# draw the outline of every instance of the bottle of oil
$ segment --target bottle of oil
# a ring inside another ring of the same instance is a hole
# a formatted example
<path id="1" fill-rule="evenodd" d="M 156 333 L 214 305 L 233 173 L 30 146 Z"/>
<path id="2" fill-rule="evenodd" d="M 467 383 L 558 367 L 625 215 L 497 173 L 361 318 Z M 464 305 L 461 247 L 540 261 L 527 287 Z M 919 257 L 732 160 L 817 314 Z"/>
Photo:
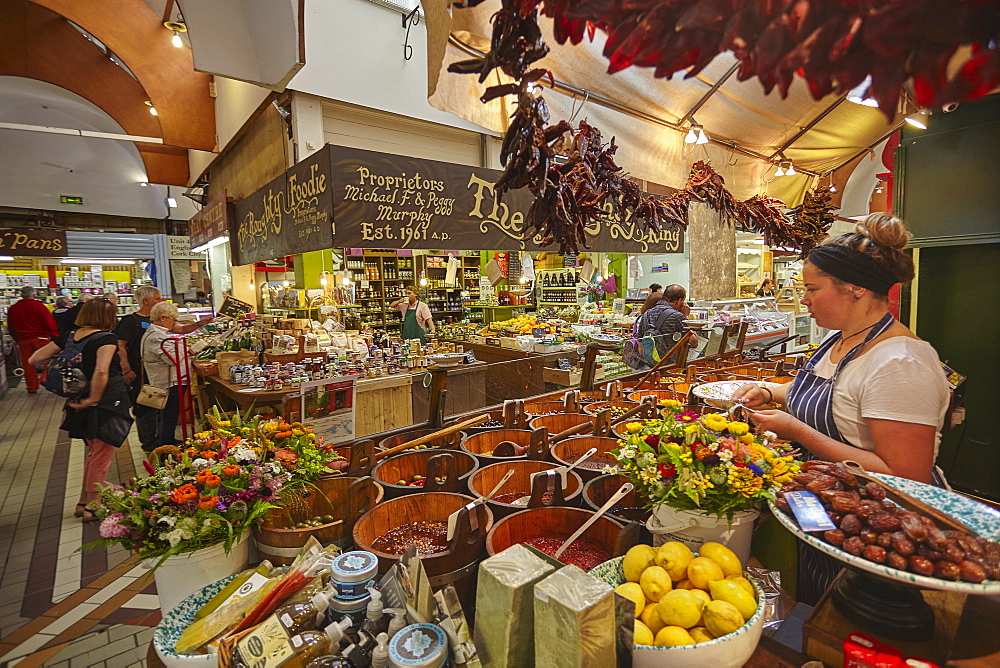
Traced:
<path id="1" fill-rule="evenodd" d="M 330 604 L 330 600 L 336 592 L 331 589 L 326 589 L 314 595 L 309 602 L 286 605 L 276 610 L 275 615 L 289 636 L 295 635 L 304 631 L 315 629 L 322 619 Z"/>
<path id="2" fill-rule="evenodd" d="M 288 643 L 294 655 L 281 664 L 281 668 L 304 668 L 316 659 L 330 655 L 336 656 L 340 642 L 344 639 L 346 631 L 350 626 L 350 618 L 345 618 L 338 622 L 331 624 L 322 630 L 311 630 L 303 632 L 291 637 Z M 340 665 L 355 665 L 350 663 Z"/>

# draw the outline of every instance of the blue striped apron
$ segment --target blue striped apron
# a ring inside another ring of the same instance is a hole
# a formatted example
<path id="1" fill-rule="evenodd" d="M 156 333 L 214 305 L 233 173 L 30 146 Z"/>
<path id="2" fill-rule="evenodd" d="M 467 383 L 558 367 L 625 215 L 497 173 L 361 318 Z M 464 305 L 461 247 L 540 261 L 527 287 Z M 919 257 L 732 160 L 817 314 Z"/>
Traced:
<path id="1" fill-rule="evenodd" d="M 854 446 L 858 446 L 847 441 L 836 426 L 833 411 L 833 393 L 835 381 L 845 366 L 856 357 L 863 346 L 889 329 L 895 321 L 891 313 L 887 313 L 869 332 L 863 341 L 850 350 L 840 361 L 830 378 L 823 378 L 815 373 L 816 364 L 841 340 L 842 334 L 828 337 L 816 350 L 805 365 L 794 378 L 786 396 L 787 409 L 793 416 L 834 440 Z M 796 594 L 797 599 L 808 604 L 815 604 L 829 586 L 841 568 L 840 562 L 800 541 L 798 545 L 799 553 L 798 580 Z M 940 471 L 936 466 L 932 472 L 932 485 L 948 488 Z M 800 448 L 802 459 L 807 460 L 815 458 L 806 448 Z"/>

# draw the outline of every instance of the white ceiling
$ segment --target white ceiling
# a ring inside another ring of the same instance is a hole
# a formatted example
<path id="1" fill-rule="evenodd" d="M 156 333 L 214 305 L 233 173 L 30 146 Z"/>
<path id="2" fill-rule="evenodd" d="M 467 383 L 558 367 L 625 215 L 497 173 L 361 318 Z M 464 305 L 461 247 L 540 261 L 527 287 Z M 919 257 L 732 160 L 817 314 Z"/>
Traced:
<path id="1" fill-rule="evenodd" d="M 146 179 L 145 168 L 137 150 L 132 142 L 0 128 L 0 154 L 5 158 L 0 163 L 0 206 L 57 211 L 154 218 L 168 217 L 165 186 L 141 187 L 139 183 Z M 80 96 L 46 82 L 18 77 L 0 76 L 0 121 L 13 123 L 125 134 L 124 129 L 99 108 Z M 182 196 L 182 187 L 171 187 L 178 206 L 168 212 L 171 219 L 188 220 L 198 210 L 193 202 Z M 60 195 L 81 196 L 85 200 L 83 206 L 60 204 Z"/>

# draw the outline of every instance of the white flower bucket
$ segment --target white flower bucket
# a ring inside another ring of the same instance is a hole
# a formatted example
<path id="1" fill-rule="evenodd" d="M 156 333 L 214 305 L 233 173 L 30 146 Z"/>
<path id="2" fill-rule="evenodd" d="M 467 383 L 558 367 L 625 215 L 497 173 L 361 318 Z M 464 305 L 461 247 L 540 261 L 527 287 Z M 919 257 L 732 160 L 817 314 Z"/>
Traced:
<path id="1" fill-rule="evenodd" d="M 677 541 L 685 544 L 693 551 L 697 552 L 700 545 L 706 542 L 716 542 L 728 546 L 744 564 L 749 560 L 754 522 L 760 513 L 755 510 L 741 511 L 734 514 L 731 525 L 724 516 L 720 519 L 713 515 L 708 515 L 702 512 L 678 510 L 663 504 L 655 509 L 646 526 L 653 536 L 654 547 L 670 541 Z"/>
<path id="2" fill-rule="evenodd" d="M 245 570 L 249 564 L 249 532 L 235 545 L 229 553 L 225 554 L 224 545 L 220 544 L 199 550 L 169 557 L 153 572 L 156 583 L 161 610 L 164 616 L 186 598 L 206 586 L 221 579 Z M 146 559 L 143 563 L 147 568 L 152 568 L 157 559 Z"/>

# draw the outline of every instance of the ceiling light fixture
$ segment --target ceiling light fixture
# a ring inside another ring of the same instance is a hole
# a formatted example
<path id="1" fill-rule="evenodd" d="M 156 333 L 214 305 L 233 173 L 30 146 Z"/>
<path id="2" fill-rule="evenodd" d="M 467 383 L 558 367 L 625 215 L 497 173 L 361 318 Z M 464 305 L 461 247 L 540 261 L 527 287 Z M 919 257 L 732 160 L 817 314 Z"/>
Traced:
<path id="1" fill-rule="evenodd" d="M 149 183 L 145 181 L 141 181 L 139 185 L 142 187 L 148 187 L 149 185 Z"/>
<path id="2" fill-rule="evenodd" d="M 870 74 L 865 80 L 855 87 L 847 94 L 846 99 L 851 102 L 865 106 L 874 107 L 878 107 L 878 102 L 868 94 L 872 81 Z"/>
<path id="3" fill-rule="evenodd" d="M 162 24 L 169 30 L 172 31 L 171 43 L 174 47 L 179 48 L 183 47 L 184 43 L 179 33 L 187 32 L 187 27 L 183 20 L 180 19 L 176 21 L 166 21 Z"/>
<path id="4" fill-rule="evenodd" d="M 192 248 L 192 253 L 198 253 L 203 252 L 211 248 L 228 242 L 230 237 L 226 236 L 217 237 L 199 246 Z"/>
<path id="5" fill-rule="evenodd" d="M 783 162 L 779 162 L 779 166 L 774 175 L 774 176 L 778 177 L 786 175 L 785 174 L 783 167 L 784 162 L 782 161 Z"/>
<path id="6" fill-rule="evenodd" d="M 788 164 L 785 168 L 785 176 L 791 176 L 797 173 L 792 162 L 790 160 L 785 162 Z"/>
<path id="7" fill-rule="evenodd" d="M 928 109 L 922 108 L 905 117 L 905 121 L 911 126 L 922 130 L 927 129 L 927 125 L 930 113 Z"/>
<path id="8" fill-rule="evenodd" d="M 60 264 L 75 265 L 99 265 L 103 266 L 126 265 L 134 265 L 136 260 L 126 259 L 92 259 L 70 258 L 65 258 L 60 260 Z"/>
<path id="9" fill-rule="evenodd" d="M 155 107 L 151 101 L 147 100 L 143 103 L 149 107 L 149 113 L 154 116 L 155 116 L 159 115 Z"/>
<path id="10" fill-rule="evenodd" d="M 13 256 L 5 255 L 0 255 L 0 262 L 6 262 L 13 261 L 14 257 Z"/>
<path id="11" fill-rule="evenodd" d="M 693 121 L 690 128 L 684 139 L 684 142 L 690 144 L 707 144 L 710 140 L 702 125 L 701 125 Z"/>
<path id="12" fill-rule="evenodd" d="M 255 285 L 253 281 L 251 281 L 248 285 L 249 290 L 251 291 L 255 291 Z"/>
<path id="13" fill-rule="evenodd" d="M 342 280 L 342 284 L 345 286 L 350 286 L 352 282 L 350 278 L 349 277 L 345 275 Z"/>

